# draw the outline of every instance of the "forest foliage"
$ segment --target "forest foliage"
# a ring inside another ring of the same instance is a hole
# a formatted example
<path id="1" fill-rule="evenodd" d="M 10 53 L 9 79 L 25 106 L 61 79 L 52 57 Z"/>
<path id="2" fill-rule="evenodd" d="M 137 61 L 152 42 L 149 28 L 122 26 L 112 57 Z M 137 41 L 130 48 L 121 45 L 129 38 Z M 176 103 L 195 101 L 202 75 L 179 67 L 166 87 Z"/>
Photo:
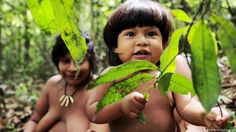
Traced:
<path id="1" fill-rule="evenodd" d="M 100 0 L 82 1 L 64 0 L 64 5 L 58 0 L 31 0 L 25 1 L 1 0 L 2 5 L 0 17 L 0 74 L 0 91 L 5 96 L 9 94 L 4 91 L 17 91 L 19 97 L 23 93 L 27 93 L 28 100 L 21 100 L 25 103 L 31 103 L 32 108 L 37 98 L 35 95 L 35 90 L 33 86 L 39 80 L 45 80 L 50 76 L 56 73 L 56 68 L 54 68 L 50 59 L 50 52 L 56 35 L 61 34 L 66 43 L 72 43 L 70 52 L 74 52 L 73 58 L 83 58 L 86 48 L 78 30 L 87 30 L 92 37 L 95 43 L 96 53 L 101 61 L 97 69 L 98 73 L 108 65 L 106 61 L 106 49 L 102 37 L 103 27 L 113 9 L 122 1 L 120 0 Z M 208 110 L 216 104 L 221 88 L 221 79 L 217 65 L 217 58 L 226 55 L 228 58 L 229 65 L 236 74 L 236 61 L 233 59 L 236 53 L 236 41 L 234 36 L 236 33 L 236 2 L 233 0 L 179 0 L 175 1 L 159 0 L 160 3 L 170 9 L 173 16 L 173 24 L 175 29 L 169 41 L 169 46 L 161 57 L 161 63 L 160 67 L 155 67 L 147 64 L 147 69 L 160 69 L 161 73 L 157 78 L 161 91 L 164 93 L 169 90 L 185 94 L 189 92 L 197 94 L 204 107 Z M 117 70 L 121 71 L 119 68 L 113 69 L 106 74 L 99 77 L 95 83 L 100 84 L 122 78 L 128 75 L 132 76 L 131 78 L 114 85 L 108 92 L 104 98 L 100 103 L 100 108 L 119 99 L 136 87 L 135 85 L 128 86 L 128 84 L 138 84 L 134 82 L 144 82 L 155 77 L 145 74 L 136 74 L 143 70 L 139 65 L 146 65 L 147 62 L 133 62 L 136 64 L 125 64 L 120 67 L 123 72 L 117 74 Z M 193 86 L 190 81 L 175 73 L 174 74 L 175 66 L 174 58 L 182 52 L 187 58 L 191 58 L 191 63 L 188 61 L 193 73 Z M 123 93 L 117 92 L 120 87 L 125 85 L 130 88 Z M 0 108 L 4 108 L 4 102 L 0 101 Z M 79 46 L 81 50 L 77 50 L 72 46 Z M 52 4 L 42 2 L 56 2 Z M 183 82 L 180 86 L 177 82 Z M 36 13 L 39 17 L 34 17 Z M 223 54 L 218 53 L 223 50 Z M 43 4 L 37 6 L 37 3 Z M 57 10 L 59 6 L 61 10 Z M 118 96 L 110 96 L 116 94 Z"/>

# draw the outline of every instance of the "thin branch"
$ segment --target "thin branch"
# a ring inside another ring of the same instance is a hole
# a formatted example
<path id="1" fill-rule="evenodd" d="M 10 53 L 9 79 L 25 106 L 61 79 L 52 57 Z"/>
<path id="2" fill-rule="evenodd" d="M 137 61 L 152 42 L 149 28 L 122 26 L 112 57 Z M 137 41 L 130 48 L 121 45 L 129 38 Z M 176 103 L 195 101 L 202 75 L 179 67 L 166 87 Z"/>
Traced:
<path id="1" fill-rule="evenodd" d="M 222 118 L 223 116 L 222 107 L 221 109 L 219 102 L 217 102 L 217 106 L 219 107 L 221 115 Z"/>
<path id="2" fill-rule="evenodd" d="M 222 84 L 222 88 L 227 89 L 227 88 L 236 87 L 236 83 L 232 83 L 234 84 Z"/>
<path id="3" fill-rule="evenodd" d="M 204 8 L 203 13 L 202 11 L 201 19 L 204 19 L 205 14 L 209 11 L 210 11 L 211 1 L 212 0 L 205 0 L 207 1 L 203 4 L 205 5 Z"/>
<path id="4" fill-rule="evenodd" d="M 161 77 L 162 76 L 164 72 L 168 67 L 174 60 L 177 56 L 178 54 L 174 56 L 164 69 L 158 77 L 158 79 L 154 82 L 158 82 L 159 81 L 159 77 Z"/>

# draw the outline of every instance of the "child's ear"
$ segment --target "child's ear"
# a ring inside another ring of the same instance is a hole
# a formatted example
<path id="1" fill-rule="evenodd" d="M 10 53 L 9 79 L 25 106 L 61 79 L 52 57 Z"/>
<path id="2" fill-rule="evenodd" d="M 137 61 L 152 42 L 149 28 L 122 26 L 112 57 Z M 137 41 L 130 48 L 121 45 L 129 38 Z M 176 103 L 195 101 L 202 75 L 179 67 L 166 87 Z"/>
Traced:
<path id="1" fill-rule="evenodd" d="M 115 49 L 114 47 L 113 52 L 117 54 L 122 54 L 122 51 L 120 49 L 116 48 Z"/>
<path id="2" fill-rule="evenodd" d="M 118 54 L 118 50 L 119 49 L 115 48 L 114 47 L 113 52 Z"/>

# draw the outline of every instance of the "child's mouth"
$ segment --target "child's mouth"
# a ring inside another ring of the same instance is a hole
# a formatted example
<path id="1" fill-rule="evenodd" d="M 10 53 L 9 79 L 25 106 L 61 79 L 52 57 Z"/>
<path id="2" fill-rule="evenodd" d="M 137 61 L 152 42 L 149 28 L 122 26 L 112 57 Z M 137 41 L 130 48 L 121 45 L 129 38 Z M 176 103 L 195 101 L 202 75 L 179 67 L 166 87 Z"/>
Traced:
<path id="1" fill-rule="evenodd" d="M 145 50 L 139 50 L 141 51 L 137 51 L 134 55 L 135 58 L 138 59 L 139 59 L 143 60 L 148 59 L 148 58 L 150 54 L 151 53 Z"/>
<path id="2" fill-rule="evenodd" d="M 76 79 L 76 75 L 67 75 L 68 78 L 72 79 Z"/>

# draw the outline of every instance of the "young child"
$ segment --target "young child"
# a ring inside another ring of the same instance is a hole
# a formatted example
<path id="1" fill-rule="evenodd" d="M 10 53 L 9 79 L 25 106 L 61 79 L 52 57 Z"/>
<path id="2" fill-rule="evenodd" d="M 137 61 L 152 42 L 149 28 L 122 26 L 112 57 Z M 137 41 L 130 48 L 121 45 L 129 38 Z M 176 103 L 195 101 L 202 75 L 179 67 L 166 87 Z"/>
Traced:
<path id="1" fill-rule="evenodd" d="M 83 62 L 80 66 L 80 72 L 77 78 L 76 77 L 77 68 L 76 68 L 73 60 L 64 42 L 60 36 L 56 38 L 56 43 L 53 48 L 52 53 L 52 59 L 60 74 L 52 76 L 47 82 L 44 87 L 42 91 L 41 95 L 38 101 L 33 114 L 31 118 L 28 122 L 25 127 L 25 132 L 30 132 L 37 131 L 44 132 L 48 131 L 63 132 L 86 132 L 89 128 L 90 122 L 86 115 L 85 110 L 87 99 L 90 93 L 86 91 L 86 86 L 93 77 L 93 73 L 96 65 L 95 62 L 95 56 L 92 42 L 87 34 L 81 34 L 86 38 L 87 48 L 88 46 L 87 54 Z M 97 127 L 103 132 L 106 126 L 102 126 Z"/>
<path id="2" fill-rule="evenodd" d="M 110 130 L 113 132 L 119 131 L 126 132 L 168 132 L 177 131 L 173 111 L 176 107 L 177 111 L 183 119 L 193 124 L 198 125 L 205 126 L 209 128 L 219 128 L 224 127 L 227 122 L 228 116 L 227 112 L 223 111 L 223 117 L 220 116 L 220 110 L 217 108 L 212 109 L 210 113 L 206 113 L 199 101 L 193 100 L 190 95 L 184 95 L 173 93 L 168 93 L 167 97 L 161 94 L 159 90 L 155 88 L 150 90 L 148 101 L 145 101 L 143 93 L 147 91 L 147 89 L 153 82 L 153 80 L 138 87 L 132 92 L 124 97 L 121 101 L 105 106 L 102 110 L 95 114 L 97 102 L 101 99 L 112 84 L 112 83 L 97 86 L 87 102 L 87 110 L 86 110 L 90 120 L 96 123 L 109 123 Z M 108 47 L 109 62 L 112 66 L 116 66 L 126 62 L 129 62 L 135 60 L 147 60 L 155 64 L 158 64 L 161 55 L 167 44 L 168 39 L 172 29 L 170 18 L 168 12 L 160 5 L 156 2 L 149 0 L 127 0 L 119 6 L 113 13 L 106 24 L 104 31 L 104 38 L 105 42 Z M 177 67 L 175 72 L 191 78 L 191 73 L 184 58 L 177 55 L 176 62 Z M 141 123 L 137 120 L 138 115 L 143 111 L 147 121 L 145 125 Z"/>

